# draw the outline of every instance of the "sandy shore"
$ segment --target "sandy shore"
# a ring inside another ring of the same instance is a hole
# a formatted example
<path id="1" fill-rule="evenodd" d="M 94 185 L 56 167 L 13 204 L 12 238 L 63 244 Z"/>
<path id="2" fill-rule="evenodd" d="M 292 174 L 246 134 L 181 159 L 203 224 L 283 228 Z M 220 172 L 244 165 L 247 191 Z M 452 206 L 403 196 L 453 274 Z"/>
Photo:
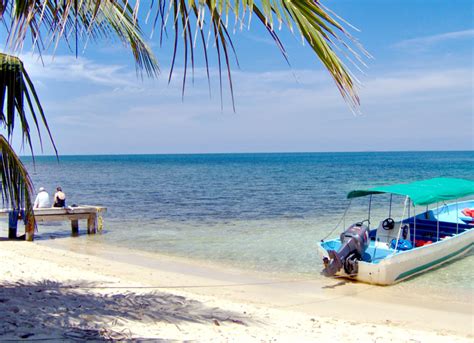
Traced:
<path id="1" fill-rule="evenodd" d="M 0 242 L 1 274 L 0 301 L 0 340 L 39 339 L 64 340 L 101 339 L 166 341 L 263 342 L 343 342 L 473 342 L 473 295 L 468 293 L 462 301 L 447 301 L 405 294 L 402 288 L 379 287 L 336 280 L 318 281 L 276 277 L 238 270 L 198 264 L 194 262 L 101 245 L 85 240 L 64 239 L 51 242 Z"/>

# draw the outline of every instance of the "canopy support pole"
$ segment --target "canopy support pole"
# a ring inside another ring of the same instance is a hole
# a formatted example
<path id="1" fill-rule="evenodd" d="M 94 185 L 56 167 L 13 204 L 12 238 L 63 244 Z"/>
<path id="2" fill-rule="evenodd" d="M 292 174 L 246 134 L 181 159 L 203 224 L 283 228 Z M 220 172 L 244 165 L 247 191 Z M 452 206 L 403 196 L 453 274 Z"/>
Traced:
<path id="1" fill-rule="evenodd" d="M 368 216 L 368 226 L 370 232 L 370 223 L 371 213 L 371 209 L 372 195 L 370 195 L 369 201 Z"/>
<path id="2" fill-rule="evenodd" d="M 390 198 L 389 209 L 389 213 L 388 217 L 391 218 L 392 204 L 392 199 L 393 195 L 394 194 L 390 193 Z"/>
<path id="3" fill-rule="evenodd" d="M 346 216 L 351 205 L 352 199 L 350 199 L 348 204 L 345 210 L 342 218 L 343 226 L 343 231 L 346 227 L 346 224 L 345 219 L 346 221 Z M 341 219 L 336 226 L 336 228 L 334 230 L 338 227 L 341 222 Z"/>
<path id="4" fill-rule="evenodd" d="M 394 251 L 392 254 L 393 255 L 397 252 L 398 242 L 399 244 L 400 235 L 403 224 L 403 219 L 404 219 L 407 206 L 407 202 L 409 201 L 409 197 L 407 196 L 406 196 L 404 204 L 403 213 L 401 219 L 402 217 L 398 231 L 397 238 Z"/>
<path id="5" fill-rule="evenodd" d="M 439 208 L 439 204 L 437 201 L 437 241 L 439 241 L 439 211 L 440 213 Z"/>
<path id="6" fill-rule="evenodd" d="M 456 201 L 456 220 L 457 218 L 456 223 L 456 235 L 458 234 L 459 224 L 459 216 L 458 201 Z"/>
<path id="7" fill-rule="evenodd" d="M 413 206 L 414 207 L 413 212 L 414 210 L 414 227 L 413 236 L 414 234 L 413 241 L 413 247 L 416 247 L 416 241 L 415 243 L 416 239 L 416 208 L 417 207 Z"/>

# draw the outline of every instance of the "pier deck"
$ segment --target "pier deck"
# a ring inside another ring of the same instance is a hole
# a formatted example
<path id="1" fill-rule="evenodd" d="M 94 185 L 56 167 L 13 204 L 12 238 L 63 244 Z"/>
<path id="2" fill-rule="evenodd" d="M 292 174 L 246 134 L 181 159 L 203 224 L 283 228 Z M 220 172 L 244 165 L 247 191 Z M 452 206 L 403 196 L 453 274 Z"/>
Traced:
<path id="1" fill-rule="evenodd" d="M 95 234 L 98 228 L 101 229 L 102 223 L 102 214 L 107 211 L 106 207 L 83 205 L 75 207 L 55 208 L 38 208 L 34 209 L 34 215 L 37 223 L 52 221 L 71 221 L 72 236 L 76 236 L 79 232 L 79 220 L 87 220 L 87 234 Z M 11 240 L 17 238 L 17 233 L 18 215 L 15 216 L 11 209 L 0 209 L 0 216 L 9 216 L 9 234 L 8 236 Z M 25 225 L 25 239 L 31 242 L 34 238 L 34 229 L 28 229 Z"/>

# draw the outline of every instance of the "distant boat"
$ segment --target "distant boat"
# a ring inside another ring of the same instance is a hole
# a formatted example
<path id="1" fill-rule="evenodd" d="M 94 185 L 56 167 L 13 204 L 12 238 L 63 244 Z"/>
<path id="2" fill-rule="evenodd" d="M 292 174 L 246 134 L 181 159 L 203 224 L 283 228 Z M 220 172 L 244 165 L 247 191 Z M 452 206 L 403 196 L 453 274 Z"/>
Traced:
<path id="1" fill-rule="evenodd" d="M 390 206 L 387 217 L 376 228 L 370 229 L 370 204 L 368 219 L 353 224 L 342 233 L 339 239 L 323 240 L 317 244 L 319 253 L 323 259 L 324 267 L 322 274 L 329 277 L 334 276 L 345 277 L 372 284 L 387 285 L 396 283 L 436 267 L 463 255 L 470 251 L 474 243 L 474 200 L 446 204 L 445 201 L 463 198 L 474 194 L 474 181 L 451 178 L 436 178 L 405 184 L 398 184 L 351 191 L 346 198 L 350 199 L 369 195 L 371 203 L 374 194 L 387 193 L 405 196 L 404 214 L 409 213 L 410 207 L 413 211 L 419 206 L 426 206 L 438 203 L 436 208 L 396 221 L 391 217 L 392 195 L 390 199 Z"/>

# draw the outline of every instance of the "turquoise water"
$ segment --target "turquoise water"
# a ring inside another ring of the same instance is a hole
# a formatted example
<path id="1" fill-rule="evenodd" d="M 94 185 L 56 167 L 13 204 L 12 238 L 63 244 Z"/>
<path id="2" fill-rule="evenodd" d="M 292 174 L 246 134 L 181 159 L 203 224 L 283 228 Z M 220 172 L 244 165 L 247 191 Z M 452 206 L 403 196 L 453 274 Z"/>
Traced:
<path id="1" fill-rule="evenodd" d="M 67 203 L 102 205 L 108 207 L 103 234 L 87 238 L 83 236 L 76 239 L 92 239 L 98 242 L 176 256 L 192 258 L 274 273 L 287 273 L 318 278 L 321 264 L 316 254 L 315 243 L 333 230 L 348 203 L 345 196 L 351 189 L 395 182 L 406 182 L 433 177 L 458 177 L 474 179 L 474 152 L 466 152 L 327 153 L 247 154 L 169 155 L 73 156 L 62 156 L 59 163 L 52 157 L 38 157 L 35 166 L 25 158 L 36 188 L 44 186 L 52 193 L 56 185 L 61 185 L 68 196 Z M 474 258 L 471 254 L 447 268 L 442 268 L 412 281 L 423 284 L 456 282 L 454 287 L 472 289 L 472 273 Z M 71 232 L 67 223 L 39 226 L 39 239 L 62 238 Z M 368 198 L 354 200 L 344 225 L 367 218 Z M 388 196 L 382 195 L 374 198 L 372 206 L 372 222 L 376 223 L 386 217 Z M 392 209 L 395 217 L 402 215 L 402 198 L 395 198 L 397 205 Z"/>

